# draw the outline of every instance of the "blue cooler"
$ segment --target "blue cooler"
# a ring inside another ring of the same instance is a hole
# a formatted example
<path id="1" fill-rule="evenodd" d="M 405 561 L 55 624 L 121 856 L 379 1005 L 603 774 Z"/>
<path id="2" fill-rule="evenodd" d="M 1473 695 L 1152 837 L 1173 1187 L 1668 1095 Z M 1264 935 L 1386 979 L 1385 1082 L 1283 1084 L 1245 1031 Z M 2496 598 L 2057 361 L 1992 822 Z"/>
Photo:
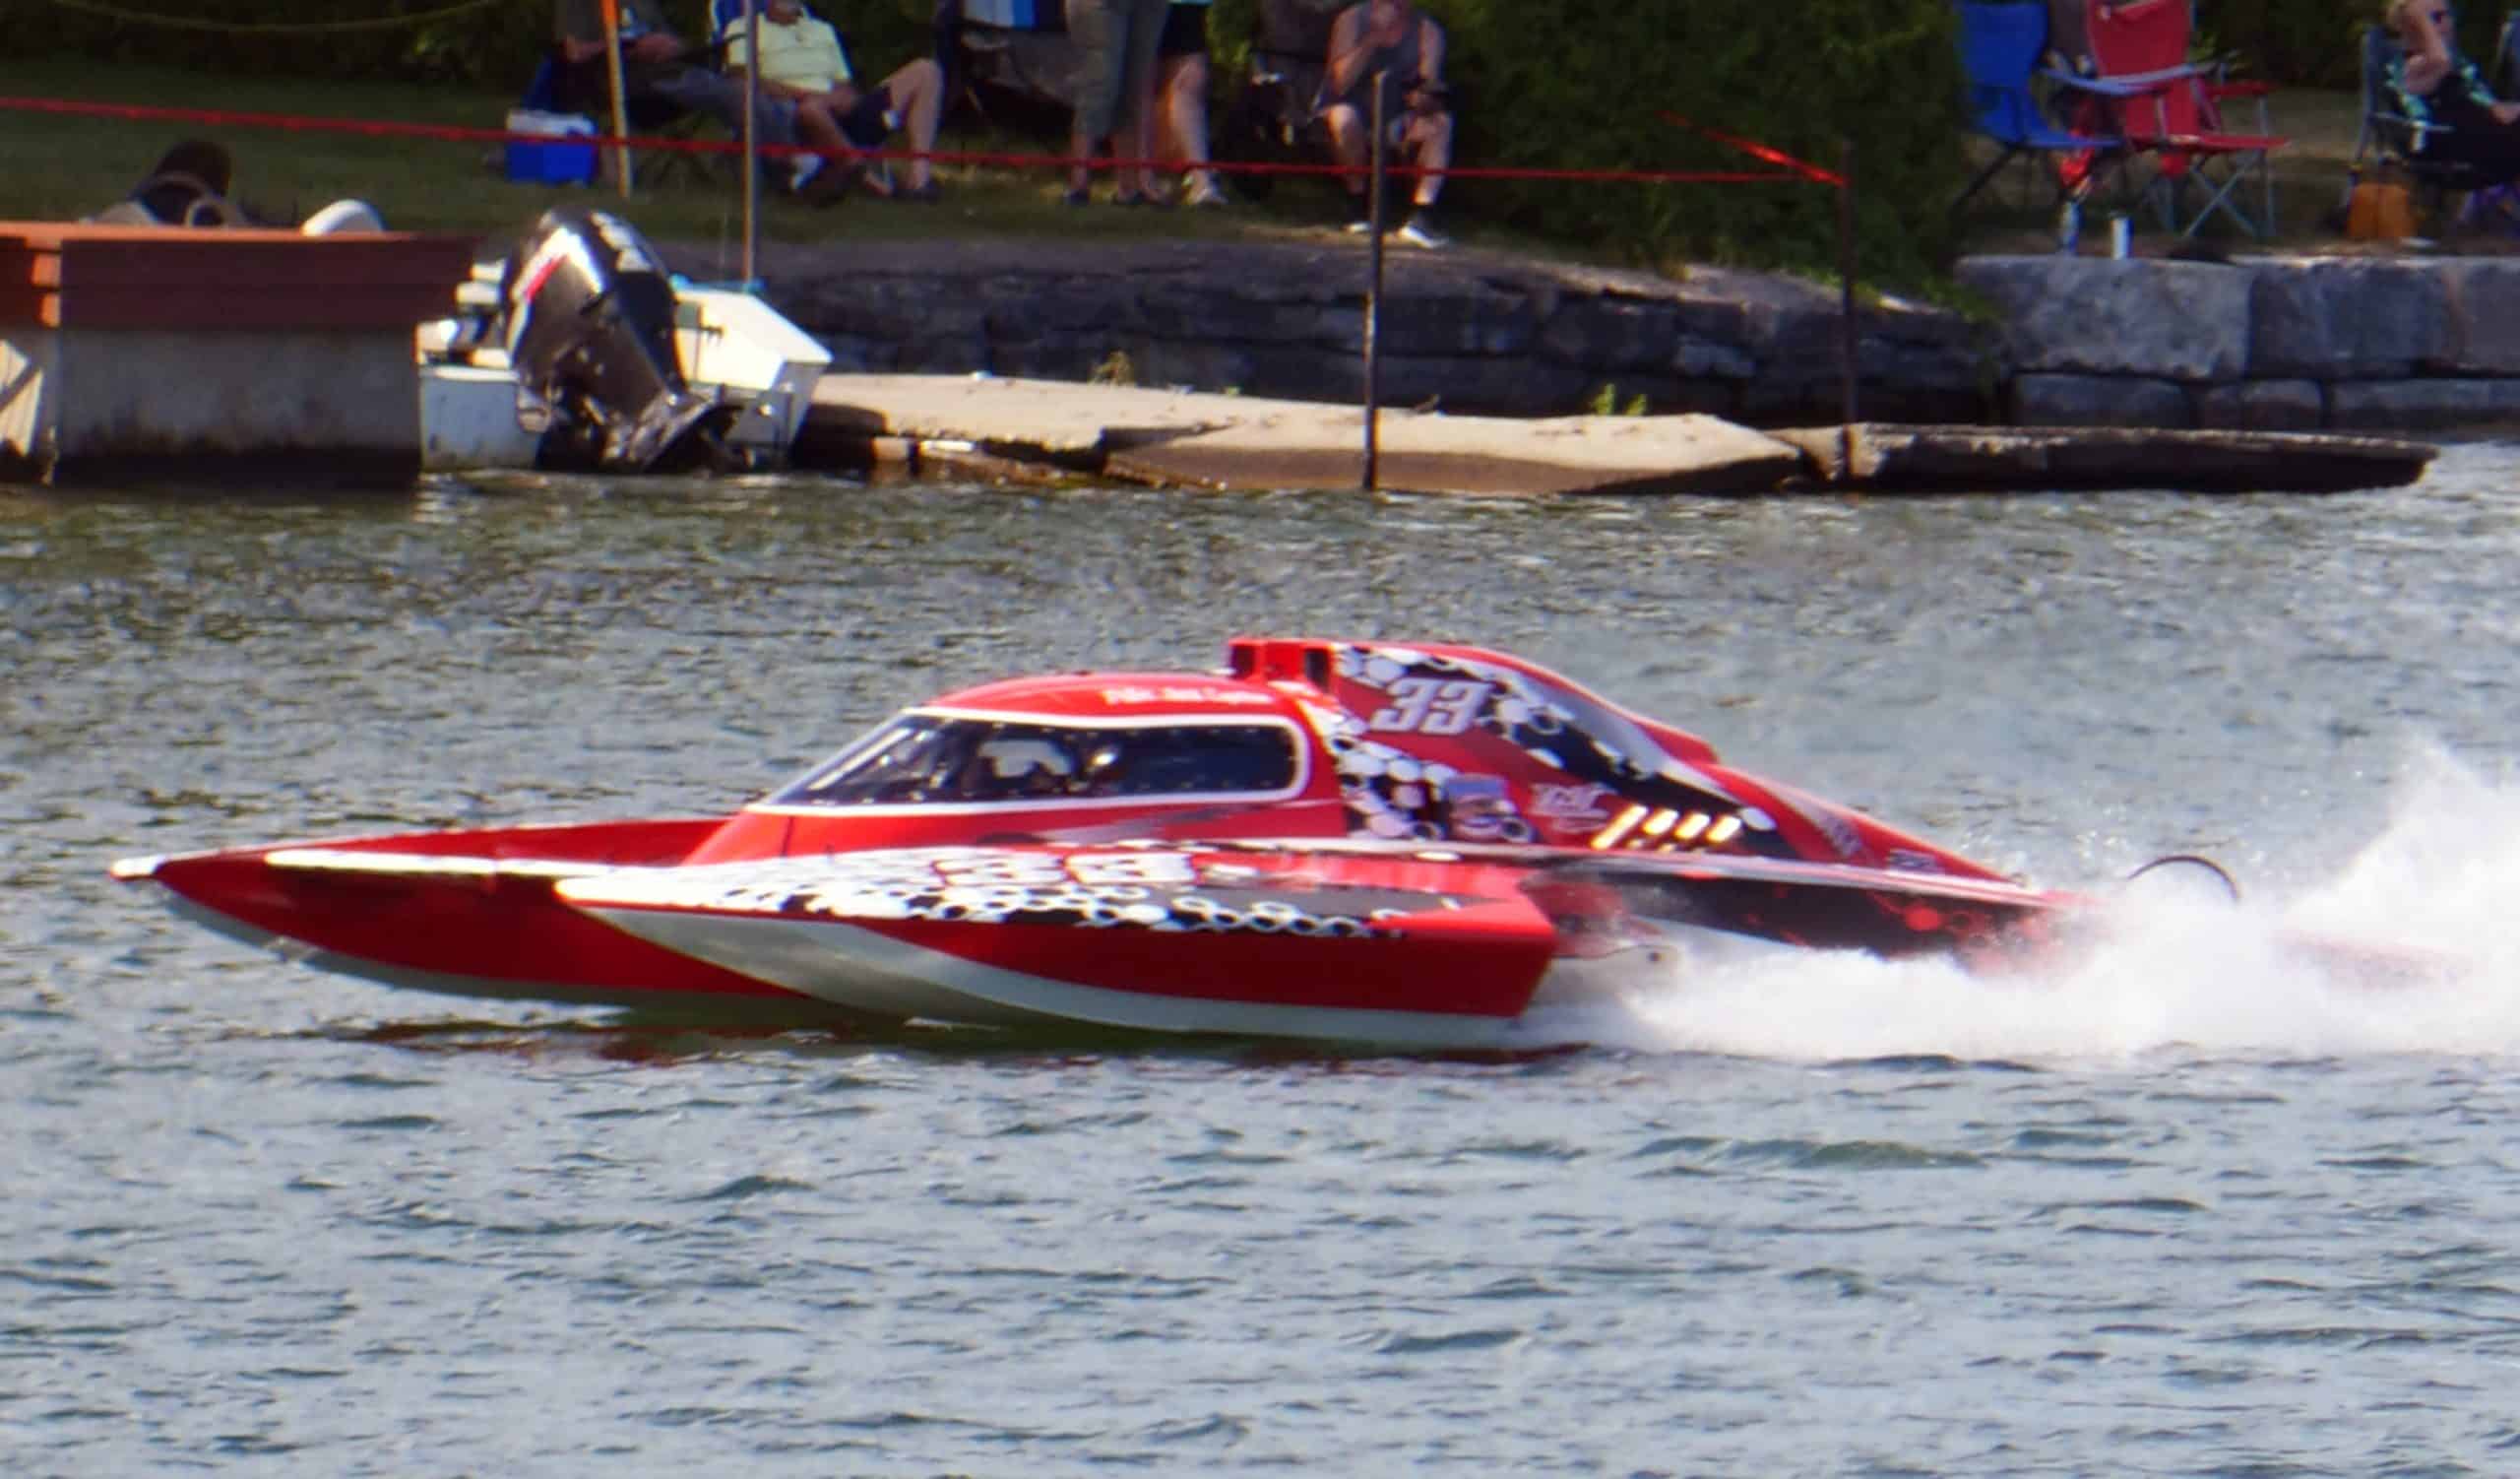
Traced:
<path id="1" fill-rule="evenodd" d="M 575 184 L 593 181 L 598 171 L 598 150 L 592 143 L 536 143 L 513 140 L 505 145 L 505 174 L 509 181 L 545 184 Z M 547 136 L 556 141 L 576 137 L 592 138 L 598 133 L 594 121 L 583 115 L 517 109 L 507 114 L 507 132 Z"/>

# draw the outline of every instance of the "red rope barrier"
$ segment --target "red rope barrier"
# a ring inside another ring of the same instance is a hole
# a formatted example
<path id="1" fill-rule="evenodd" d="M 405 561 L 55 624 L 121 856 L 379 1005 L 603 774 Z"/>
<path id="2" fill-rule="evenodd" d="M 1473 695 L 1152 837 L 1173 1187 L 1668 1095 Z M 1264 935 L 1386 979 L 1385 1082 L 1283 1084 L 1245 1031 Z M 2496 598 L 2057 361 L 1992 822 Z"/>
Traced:
<path id="1" fill-rule="evenodd" d="M 586 133 L 557 135 L 491 128 L 136 104 L 92 102 L 43 97 L 0 96 L 0 110 L 159 122 L 488 144 L 517 143 L 729 156 L 742 155 L 742 142 Z M 1388 166 L 1387 173 L 1404 178 L 1438 172 L 1446 178 L 1659 184 L 1843 183 L 1836 175 L 1763 146 L 1703 129 L 1698 130 L 1783 167 L 1772 171 L 1595 169 L 1513 166 Z M 848 158 L 1013 168 L 1067 169 L 1074 161 L 1062 156 L 1000 152 L 885 150 L 852 152 Z M 1198 167 L 1238 174 L 1340 176 L 1358 172 L 1339 163 L 1215 161 Z M 1091 161 L 1089 167 L 1105 170 L 1149 168 L 1170 171 L 1192 167 L 1186 161 L 1106 159 Z M 761 145 L 757 152 L 768 158 L 793 158 L 822 153 L 809 147 Z"/>

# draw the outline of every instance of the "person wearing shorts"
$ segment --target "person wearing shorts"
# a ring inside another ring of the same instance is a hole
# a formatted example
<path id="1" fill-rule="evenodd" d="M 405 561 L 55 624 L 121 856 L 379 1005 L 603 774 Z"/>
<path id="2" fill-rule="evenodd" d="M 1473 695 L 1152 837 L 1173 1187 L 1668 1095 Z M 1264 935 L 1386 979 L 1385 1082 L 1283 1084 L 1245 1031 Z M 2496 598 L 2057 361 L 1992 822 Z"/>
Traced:
<path id="1" fill-rule="evenodd" d="M 1210 77 L 1208 31 L 1210 0 L 1170 0 L 1158 45 L 1154 147 L 1151 158 L 1187 163 L 1189 172 L 1184 203 L 1194 208 L 1223 207 L 1230 202 L 1215 172 L 1209 169 L 1208 107 Z M 1151 177 L 1145 187 L 1154 188 Z"/>
<path id="2" fill-rule="evenodd" d="M 1108 139 L 1115 158 L 1147 161 L 1153 149 L 1153 96 L 1158 47 L 1165 24 L 1168 0 L 1067 0 L 1067 28 L 1077 53 L 1077 72 L 1072 97 L 1071 166 L 1065 203 L 1082 206 L 1090 200 L 1091 161 L 1098 146 Z M 1157 203 L 1151 188 L 1151 166 L 1118 169 L 1111 203 L 1124 206 Z"/>
<path id="3" fill-rule="evenodd" d="M 1413 213 L 1396 234 L 1412 244 L 1435 250 L 1449 243 L 1435 225 L 1432 213 L 1450 161 L 1454 122 L 1442 75 L 1445 35 L 1441 26 L 1410 0 L 1364 0 L 1344 10 L 1334 22 L 1316 112 L 1327 126 L 1351 201 L 1350 233 L 1370 231 L 1366 187 L 1375 78 L 1382 78 L 1383 113 L 1388 140 L 1402 158 L 1418 167 Z"/>
<path id="4" fill-rule="evenodd" d="M 800 0 L 760 0 L 761 88 L 764 96 L 795 110 L 798 132 L 810 144 L 839 158 L 833 162 L 818 161 L 798 177 L 798 191 L 828 204 L 860 182 L 897 199 L 932 201 L 938 197 L 931 161 L 943 101 L 942 72 L 933 58 L 920 57 L 904 64 L 873 89 L 857 88 L 845 48 L 834 27 L 806 13 Z M 868 171 L 856 155 L 883 150 L 896 133 L 906 133 L 914 155 L 906 168 L 907 183 L 891 187 L 882 175 Z M 738 77 L 750 66 L 750 22 L 730 26 L 725 42 L 726 70 Z"/>

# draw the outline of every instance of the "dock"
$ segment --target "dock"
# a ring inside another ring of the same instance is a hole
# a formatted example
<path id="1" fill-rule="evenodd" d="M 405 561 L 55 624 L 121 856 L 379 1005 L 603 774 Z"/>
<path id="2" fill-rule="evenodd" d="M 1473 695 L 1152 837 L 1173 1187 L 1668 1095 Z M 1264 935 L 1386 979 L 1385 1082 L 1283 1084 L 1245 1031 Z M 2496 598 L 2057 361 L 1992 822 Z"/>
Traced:
<path id="1" fill-rule="evenodd" d="M 416 325 L 451 311 L 456 288 L 472 271 L 470 239 L 389 232 L 318 237 L 268 229 L 188 230 L 76 224 L 0 222 L 0 480 L 112 485 L 163 482 L 254 486 L 355 487 L 409 485 L 422 468 L 419 383 L 412 343 Z"/>
<path id="2" fill-rule="evenodd" d="M 2317 492 L 2401 485 L 2418 480 L 2438 449 L 2425 442 L 2321 433 L 1861 424 L 1761 431 L 1704 415 L 1486 418 L 1386 408 L 1379 418 L 1375 485 L 1387 491 L 1496 496 L 2149 489 Z M 1362 485 L 1363 415 L 1356 407 L 1137 387 L 973 376 L 833 373 L 818 381 L 796 455 L 801 465 L 863 469 L 897 464 L 932 474 L 1021 482 L 1087 478 L 1218 490 L 1354 489 Z"/>

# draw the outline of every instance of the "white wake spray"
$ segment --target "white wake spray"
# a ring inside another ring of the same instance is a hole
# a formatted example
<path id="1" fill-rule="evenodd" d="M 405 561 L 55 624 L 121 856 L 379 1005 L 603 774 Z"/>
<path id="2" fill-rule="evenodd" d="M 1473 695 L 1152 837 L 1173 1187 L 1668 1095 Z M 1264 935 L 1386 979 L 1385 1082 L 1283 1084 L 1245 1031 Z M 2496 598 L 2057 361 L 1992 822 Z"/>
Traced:
<path id="1" fill-rule="evenodd" d="M 1605 1045 L 1805 1061 L 1913 1056 L 2048 1063 L 2107 1063 L 2164 1052 L 2257 1059 L 2417 1053 L 2520 1057 L 2520 783 L 2491 784 L 2442 754 L 2419 755 L 2395 785 L 2389 825 L 2331 878 L 2291 899 L 2251 897 L 2236 905 L 2132 886 L 2108 904 L 2094 938 L 2060 959 L 2019 974 L 1974 975 L 1948 962 L 1890 963 L 1859 955 L 1785 954 L 1693 977 L 1687 969 L 1634 1000 L 1625 1030 L 1605 1029 Z"/>

